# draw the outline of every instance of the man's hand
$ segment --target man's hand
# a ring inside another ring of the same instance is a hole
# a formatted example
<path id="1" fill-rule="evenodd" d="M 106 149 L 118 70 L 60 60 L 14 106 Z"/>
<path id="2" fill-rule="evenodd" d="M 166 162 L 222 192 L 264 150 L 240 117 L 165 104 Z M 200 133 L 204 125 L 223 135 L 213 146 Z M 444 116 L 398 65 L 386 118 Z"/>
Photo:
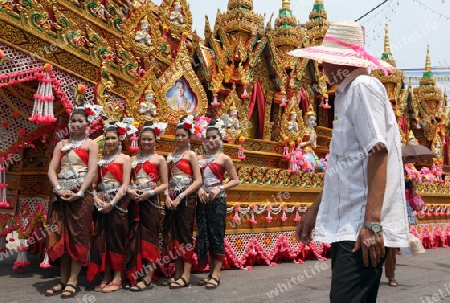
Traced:
<path id="1" fill-rule="evenodd" d="M 360 231 L 353 250 L 352 253 L 358 252 L 361 248 L 364 266 L 369 266 L 369 258 L 373 267 L 376 267 L 385 254 L 384 242 L 383 233 L 377 236 L 370 230 L 367 227 L 363 226 Z"/>
<path id="2" fill-rule="evenodd" d="M 304 244 L 308 244 L 312 239 L 311 235 L 314 228 L 315 228 L 315 224 L 317 215 L 317 210 L 311 208 L 303 217 L 298 226 L 296 232 L 297 240 L 302 242 Z"/>

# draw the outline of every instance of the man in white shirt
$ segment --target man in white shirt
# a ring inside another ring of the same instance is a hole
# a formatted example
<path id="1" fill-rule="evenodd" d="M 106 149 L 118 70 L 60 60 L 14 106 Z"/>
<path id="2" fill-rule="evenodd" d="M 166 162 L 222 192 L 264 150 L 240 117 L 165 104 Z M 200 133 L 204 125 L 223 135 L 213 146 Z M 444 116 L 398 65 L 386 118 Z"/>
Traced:
<path id="1" fill-rule="evenodd" d="M 332 243 L 332 278 L 330 296 L 330 302 L 376 302 L 384 258 L 388 247 L 409 247 L 407 217 L 405 204 L 403 168 L 401 150 L 400 136 L 395 117 L 385 89 L 379 80 L 368 75 L 367 67 L 383 69 L 386 73 L 393 68 L 385 62 L 380 61 L 364 51 L 364 35 L 361 26 L 352 21 L 340 21 L 331 24 L 321 46 L 294 50 L 291 55 L 322 61 L 329 83 L 338 85 L 335 95 L 335 113 L 330 151 L 323 189 L 297 228 L 297 238 L 307 244 L 311 239 L 311 233 L 315 227 L 315 241 Z"/>

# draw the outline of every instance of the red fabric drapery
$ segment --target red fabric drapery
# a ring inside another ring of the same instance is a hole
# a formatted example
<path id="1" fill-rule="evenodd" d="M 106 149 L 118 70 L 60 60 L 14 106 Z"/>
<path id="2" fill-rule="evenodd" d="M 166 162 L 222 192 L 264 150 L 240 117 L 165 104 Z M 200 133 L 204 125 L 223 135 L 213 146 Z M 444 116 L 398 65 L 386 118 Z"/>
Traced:
<path id="1" fill-rule="evenodd" d="M 301 90 L 298 95 L 298 102 L 301 103 L 301 108 L 303 113 L 305 113 L 308 111 L 309 105 L 308 95 L 304 87 L 302 87 Z"/>
<path id="2" fill-rule="evenodd" d="M 258 80 L 257 80 L 253 88 L 252 94 L 251 96 L 248 115 L 248 119 L 250 119 L 253 113 L 253 111 L 256 104 L 258 108 L 258 127 L 260 131 L 259 134 L 260 139 L 264 137 L 264 127 L 265 105 L 265 98 L 260 81 Z"/>

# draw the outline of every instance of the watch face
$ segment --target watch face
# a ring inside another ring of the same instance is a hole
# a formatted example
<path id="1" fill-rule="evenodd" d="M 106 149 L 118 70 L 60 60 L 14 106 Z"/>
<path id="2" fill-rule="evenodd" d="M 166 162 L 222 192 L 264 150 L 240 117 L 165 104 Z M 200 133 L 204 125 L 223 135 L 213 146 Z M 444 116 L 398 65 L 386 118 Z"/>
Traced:
<path id="1" fill-rule="evenodd" d="M 374 223 L 371 228 L 374 233 L 378 233 L 381 232 L 381 226 L 379 225 L 375 225 Z"/>

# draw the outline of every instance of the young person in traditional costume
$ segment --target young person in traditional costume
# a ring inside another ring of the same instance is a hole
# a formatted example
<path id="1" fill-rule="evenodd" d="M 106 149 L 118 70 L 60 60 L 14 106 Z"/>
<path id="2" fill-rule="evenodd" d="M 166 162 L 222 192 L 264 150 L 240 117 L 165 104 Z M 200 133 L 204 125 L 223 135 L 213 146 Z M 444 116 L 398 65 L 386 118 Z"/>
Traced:
<path id="1" fill-rule="evenodd" d="M 176 142 L 176 151 L 168 155 L 167 160 L 168 165 L 169 185 L 168 191 L 164 191 L 166 212 L 163 225 L 163 231 L 164 243 L 170 259 L 175 261 L 175 277 L 167 282 L 171 289 L 177 289 L 188 286 L 190 282 L 190 273 L 192 265 L 193 245 L 193 232 L 195 216 L 196 202 L 196 191 L 201 185 L 201 176 L 197 156 L 193 151 L 190 151 L 190 139 L 194 125 L 194 117 L 190 115 L 181 119 L 176 128 L 175 136 Z"/>
<path id="2" fill-rule="evenodd" d="M 222 121 L 219 119 L 212 119 L 206 129 L 204 140 L 207 150 L 205 155 L 199 155 L 199 163 L 203 182 L 202 186 L 198 191 L 198 195 L 200 202 L 197 206 L 196 216 L 197 220 L 197 235 L 196 240 L 199 262 L 203 260 L 207 255 L 209 250 L 210 262 L 210 272 L 207 278 L 200 281 L 199 285 L 203 286 L 207 289 L 216 289 L 220 284 L 220 270 L 225 257 L 225 243 L 224 243 L 226 223 L 226 197 L 225 190 L 239 185 L 239 179 L 231 158 L 222 152 L 223 148 L 222 141 L 225 135 Z M 225 177 L 225 172 L 227 172 L 230 178 L 229 182 L 224 185 L 222 184 Z"/>
<path id="3" fill-rule="evenodd" d="M 131 176 L 134 183 L 129 190 L 129 194 L 132 201 L 129 206 L 130 214 L 130 234 L 127 264 L 127 275 L 133 286 L 129 289 L 132 291 L 142 291 L 152 287 L 151 283 L 153 273 L 156 268 L 155 263 L 159 257 L 159 244 L 160 221 L 163 208 L 161 205 L 159 198 L 160 193 L 167 191 L 168 186 L 167 165 L 164 157 L 156 153 L 156 141 L 160 136 L 164 134 L 167 124 L 162 122 L 146 122 L 140 133 L 139 140 L 139 154 L 132 158 L 132 172 Z M 145 267 L 145 272 L 144 276 L 139 278 L 139 273 L 142 273 Z M 140 281 L 136 282 L 140 278 Z"/>
<path id="4" fill-rule="evenodd" d="M 49 208 L 47 222 L 48 226 L 57 226 L 56 231 L 52 231 L 47 238 L 47 253 L 51 262 L 59 261 L 61 269 L 61 280 L 58 285 L 46 291 L 46 296 L 53 296 L 61 293 L 61 298 L 73 298 L 80 290 L 78 283 L 78 277 L 82 264 L 86 262 L 90 244 L 89 230 L 91 225 L 91 216 L 93 208 L 93 197 L 87 192 L 96 173 L 98 157 L 98 146 L 96 142 L 88 138 L 87 130 L 90 122 L 96 117 L 88 114 L 84 107 L 76 107 L 72 113 L 69 120 L 70 139 L 59 142 L 54 149 L 53 156 L 49 166 L 48 176 L 53 188 L 49 198 Z"/>
<path id="5" fill-rule="evenodd" d="M 126 238 L 128 230 L 128 210 L 127 210 L 129 199 L 127 192 L 130 183 L 131 163 L 130 157 L 122 153 L 122 149 L 121 142 L 126 138 L 126 125 L 120 122 L 116 122 L 106 127 L 104 135 L 104 145 L 102 158 L 98 163 L 98 179 L 94 180 L 93 185 L 94 204 L 97 210 L 94 214 L 94 231 L 90 256 L 90 261 L 88 266 L 87 277 L 89 281 L 93 280 L 96 274 L 104 272 L 104 277 L 102 282 L 94 290 L 98 292 L 108 293 L 118 290 L 122 288 L 122 273 L 124 269 Z"/>

